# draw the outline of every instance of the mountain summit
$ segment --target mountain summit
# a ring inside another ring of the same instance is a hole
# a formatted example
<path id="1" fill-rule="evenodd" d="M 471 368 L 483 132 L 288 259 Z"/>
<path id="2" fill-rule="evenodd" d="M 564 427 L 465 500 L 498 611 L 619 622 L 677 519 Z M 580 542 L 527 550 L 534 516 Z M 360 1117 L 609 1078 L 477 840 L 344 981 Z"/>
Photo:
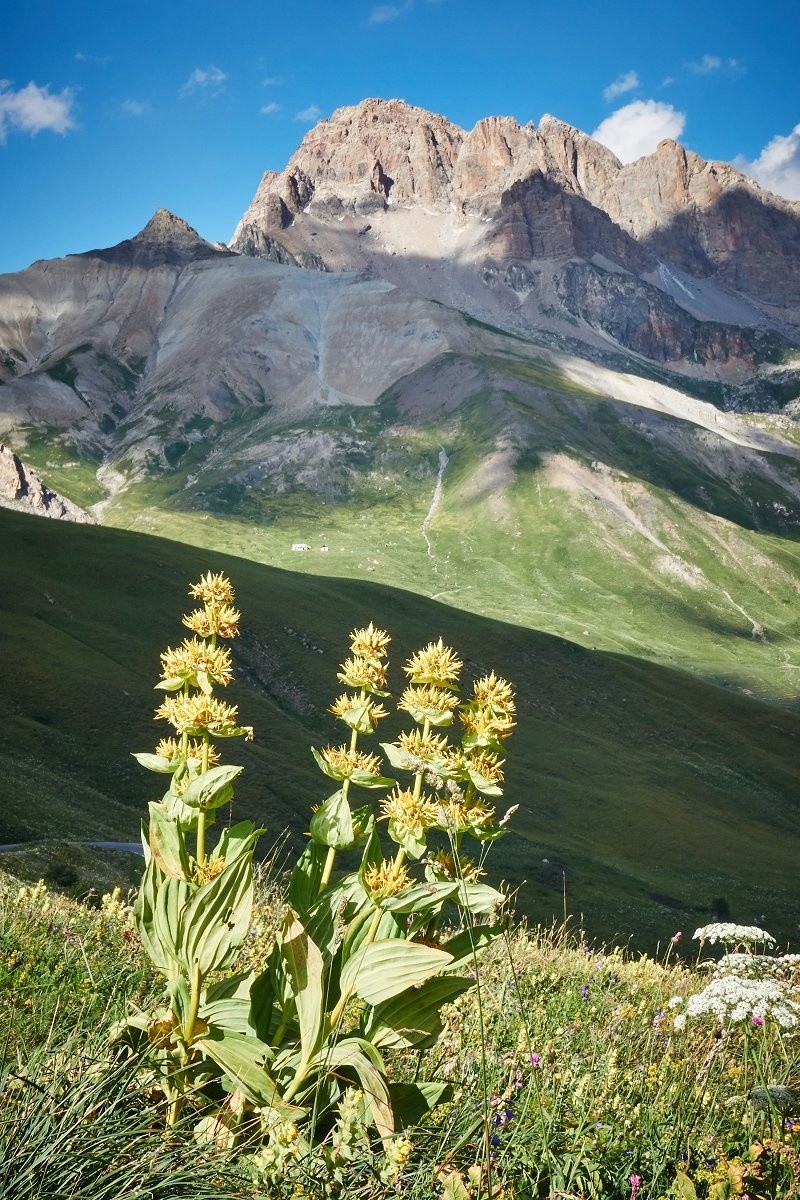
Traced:
<path id="1" fill-rule="evenodd" d="M 444 118 L 398 100 L 371 99 L 338 110 L 310 130 L 282 173 L 267 171 L 230 244 L 239 253 L 307 264 L 310 252 L 323 269 L 362 269 L 415 290 L 521 332 L 565 320 L 597 343 L 610 336 L 626 347 L 656 360 L 702 359 L 723 362 L 742 355 L 741 338 L 696 328 L 696 321 L 800 332 L 800 205 L 769 194 L 731 165 L 707 161 L 672 141 L 664 140 L 653 153 L 625 166 L 603 145 L 551 115 L 522 127 L 511 117 L 487 117 L 467 132 Z"/>
<path id="2" fill-rule="evenodd" d="M 159 208 L 139 233 L 109 248 L 92 250 L 70 257 L 87 258 L 98 258 L 104 261 L 121 265 L 141 267 L 174 266 L 182 267 L 189 263 L 231 253 L 227 250 L 217 248 L 206 241 L 184 220 L 164 208 Z"/>

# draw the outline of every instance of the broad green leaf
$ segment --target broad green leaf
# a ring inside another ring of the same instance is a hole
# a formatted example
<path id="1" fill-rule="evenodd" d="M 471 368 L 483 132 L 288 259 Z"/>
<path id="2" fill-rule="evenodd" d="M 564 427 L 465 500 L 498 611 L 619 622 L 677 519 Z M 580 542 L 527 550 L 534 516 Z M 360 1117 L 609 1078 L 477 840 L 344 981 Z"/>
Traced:
<path id="1" fill-rule="evenodd" d="M 342 965 L 360 950 L 370 930 L 376 911 L 374 906 L 370 904 L 359 911 L 348 924 L 342 944 Z M 407 932 L 405 921 L 388 912 L 382 912 L 372 941 L 376 942 L 405 938 Z"/>
<path id="2" fill-rule="evenodd" d="M 370 735 L 376 730 L 370 719 L 371 701 L 367 700 L 362 704 L 356 702 L 350 709 L 341 714 L 341 719 L 352 729 L 361 734 Z"/>
<path id="3" fill-rule="evenodd" d="M 447 969 L 452 961 L 452 956 L 445 951 L 402 940 L 394 940 L 384 943 L 374 943 L 357 952 L 343 967 L 340 982 L 341 992 L 353 991 L 369 1004 L 377 1005 Z"/>
<path id="4" fill-rule="evenodd" d="M 697 1193 L 693 1183 L 685 1172 L 678 1168 L 676 1172 L 676 1178 L 675 1182 L 680 1200 L 697 1200 Z"/>
<path id="5" fill-rule="evenodd" d="M 453 1090 L 449 1084 L 433 1081 L 416 1083 L 390 1082 L 388 1086 L 397 1131 L 414 1126 L 419 1123 L 426 1114 L 439 1104 L 448 1101 Z"/>
<path id="6" fill-rule="evenodd" d="M 340 790 L 328 797 L 312 816 L 310 824 L 310 834 L 316 842 L 339 849 L 351 846 L 354 841 L 354 836 L 351 811 L 344 791 Z"/>
<path id="7" fill-rule="evenodd" d="M 179 932 L 179 949 L 184 967 L 190 971 L 196 965 L 204 977 L 210 971 L 230 965 L 249 930 L 253 898 L 252 862 L 249 854 L 237 859 L 212 881 L 197 889 L 182 911 Z"/>
<path id="8" fill-rule="evenodd" d="M 149 805 L 150 818 L 149 829 L 149 848 L 153 857 L 163 872 L 178 879 L 189 880 L 191 874 L 185 840 L 177 821 L 166 813 L 163 805 L 152 802 Z"/>
<path id="9" fill-rule="evenodd" d="M 154 966 L 165 975 L 178 964 L 170 951 L 172 945 L 165 946 L 159 934 L 156 919 L 156 909 L 159 880 L 164 878 L 151 856 L 145 870 L 134 907 L 134 916 L 137 929 L 145 950 Z"/>
<path id="10" fill-rule="evenodd" d="M 197 828 L 199 809 L 191 808 L 183 802 L 182 797 L 169 790 L 163 797 L 161 802 L 168 816 L 176 821 L 183 832 L 195 832 Z M 206 827 L 213 823 L 213 813 L 208 813 L 206 820 Z"/>
<path id="11" fill-rule="evenodd" d="M 455 894 L 459 886 L 458 881 L 413 885 L 398 896 L 391 897 L 381 902 L 381 906 L 386 912 L 403 913 L 415 913 L 428 912 L 439 907 Z"/>
<path id="12" fill-rule="evenodd" d="M 393 787 L 396 781 L 391 778 L 380 776 L 376 776 L 366 771 L 360 770 L 356 770 L 351 773 L 350 779 L 351 783 L 357 786 L 368 789 L 387 789 Z"/>
<path id="13" fill-rule="evenodd" d="M 345 774 L 331 765 L 314 746 L 310 746 L 311 752 L 319 768 L 327 777 L 340 782 L 346 778 Z"/>
<path id="14" fill-rule="evenodd" d="M 453 955 L 454 960 L 448 970 L 451 971 L 460 970 L 465 967 L 474 965 L 477 955 L 481 949 L 492 941 L 502 932 L 502 926 L 476 925 L 472 929 L 468 929 L 448 940 L 445 945 L 446 950 Z"/>
<path id="15" fill-rule="evenodd" d="M 241 856 L 250 853 L 259 837 L 266 831 L 262 828 L 256 829 L 250 821 L 243 821 L 224 830 L 216 846 L 212 852 L 212 857 L 222 858 L 228 867 Z"/>
<path id="16" fill-rule="evenodd" d="M 180 689 L 185 684 L 185 677 L 182 675 L 162 679 L 154 685 L 154 690 L 174 691 Z"/>
<path id="17" fill-rule="evenodd" d="M 171 1007 L 183 1031 L 185 1032 L 190 1009 L 190 992 L 186 981 L 181 975 L 167 982 L 167 991 L 170 997 Z"/>
<path id="18" fill-rule="evenodd" d="M 323 1033 L 323 960 L 319 949 L 310 938 L 294 912 L 289 910 L 279 935 L 278 944 L 286 972 L 292 983 L 292 995 L 298 1019 L 303 1058 L 306 1062 L 310 1061 L 318 1049 Z"/>
<path id="19" fill-rule="evenodd" d="M 365 1036 L 380 1049 L 404 1049 L 430 1044 L 441 1034 L 443 1026 L 440 1015 L 441 1008 L 475 984 L 473 980 L 448 975 L 430 978 L 419 987 L 402 993 L 373 1009 L 365 1028 Z"/>
<path id="20" fill-rule="evenodd" d="M 393 743 L 380 743 L 382 750 L 389 761 L 392 767 L 403 770 L 410 770 L 415 769 L 415 765 L 408 753 Z"/>
<path id="21" fill-rule="evenodd" d="M 182 910 L 196 889 L 192 884 L 180 879 L 162 874 L 157 889 L 155 912 L 155 919 L 157 934 L 168 955 L 171 964 L 182 963 L 182 943 L 180 924 Z"/>
<path id="22" fill-rule="evenodd" d="M 329 965 L 336 953 L 342 927 L 347 926 L 357 913 L 366 907 L 374 908 L 360 883 L 358 875 L 353 873 L 339 880 L 336 884 L 326 888 L 308 911 L 304 922 L 309 935 L 321 951 L 325 964 Z"/>
<path id="23" fill-rule="evenodd" d="M 201 669 L 197 669 L 194 674 L 194 677 L 200 690 L 206 695 L 210 695 L 213 691 L 213 687 L 206 671 Z"/>
<path id="24" fill-rule="evenodd" d="M 210 1032 L 214 1033 L 218 1029 L 256 1035 L 256 1030 L 252 1020 L 250 996 L 242 997 L 217 998 L 200 1005 L 199 1016 L 209 1027 Z"/>
<path id="25" fill-rule="evenodd" d="M 301 916 L 305 915 L 318 896 L 327 851 L 321 843 L 311 842 L 306 847 L 292 871 L 289 883 L 287 897 L 290 904 Z"/>
<path id="26" fill-rule="evenodd" d="M 375 825 L 375 821 L 372 806 L 368 804 L 356 808 L 352 810 L 352 815 L 354 839 L 354 844 L 358 844 L 368 839 Z"/>
<path id="27" fill-rule="evenodd" d="M 454 899 L 458 905 L 475 913 L 489 913 L 504 903 L 506 898 L 502 893 L 487 885 L 478 883 L 468 883 L 460 882 Z"/>
<path id="28" fill-rule="evenodd" d="M 468 766 L 467 771 L 469 778 L 477 790 L 483 794 L 492 797 L 501 797 L 503 794 L 502 789 L 495 783 L 487 779 L 477 771 Z"/>
<path id="29" fill-rule="evenodd" d="M 278 1088 L 264 1064 L 269 1053 L 269 1048 L 252 1035 L 234 1031 L 215 1029 L 197 1039 L 194 1044 L 220 1066 L 254 1105 L 271 1108 L 284 1119 L 293 1119 L 303 1114 L 303 1110 L 283 1101 Z"/>
<path id="30" fill-rule="evenodd" d="M 466 1186 L 460 1172 L 453 1170 L 448 1175 L 440 1176 L 440 1180 L 442 1187 L 441 1200 L 471 1200 L 471 1192 Z"/>
<path id="31" fill-rule="evenodd" d="M 369 1121 L 374 1124 L 382 1140 L 391 1137 L 394 1131 L 394 1121 L 385 1072 L 381 1058 L 375 1049 L 364 1039 L 354 1037 L 341 1040 L 331 1047 L 326 1047 L 314 1060 L 312 1065 L 332 1073 L 343 1067 L 349 1067 L 357 1076 L 364 1094 L 366 1113 Z"/>
<path id="32" fill-rule="evenodd" d="M 202 774 L 190 783 L 183 793 L 181 798 L 184 804 L 190 807 L 207 809 L 220 807 L 231 799 L 233 794 L 231 783 L 244 769 L 240 766 L 217 766 Z"/>
<path id="33" fill-rule="evenodd" d="M 404 823 L 391 818 L 388 823 L 388 832 L 393 841 L 399 845 L 411 859 L 418 860 L 426 851 L 426 841 L 424 833 L 418 835 Z"/>
<path id="34" fill-rule="evenodd" d="M 132 755 L 142 766 L 151 771 L 158 773 L 172 773 L 177 769 L 180 764 L 180 759 L 177 757 L 169 759 L 159 755 L 148 753 L 134 753 Z"/>
<path id="35" fill-rule="evenodd" d="M 385 908 L 386 912 L 430 912 L 435 908 L 439 907 L 456 894 L 458 887 L 458 880 L 445 883 L 416 883 L 414 887 L 409 888 L 397 896 L 391 896 L 386 900 L 381 900 L 380 907 Z"/>

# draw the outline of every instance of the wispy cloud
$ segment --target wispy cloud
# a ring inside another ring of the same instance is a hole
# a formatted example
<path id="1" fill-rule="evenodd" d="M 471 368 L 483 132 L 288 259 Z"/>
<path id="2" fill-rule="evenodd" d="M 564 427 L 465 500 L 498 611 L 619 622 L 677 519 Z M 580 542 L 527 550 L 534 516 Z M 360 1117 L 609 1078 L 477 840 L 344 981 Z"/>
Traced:
<path id="1" fill-rule="evenodd" d="M 316 122 L 322 116 L 322 110 L 315 104 L 311 104 L 305 109 L 296 113 L 294 119 L 301 122 L 312 123 Z"/>
<path id="2" fill-rule="evenodd" d="M 58 93 L 51 93 L 49 85 L 41 86 L 31 82 L 17 91 L 13 90 L 9 81 L 0 80 L 0 142 L 5 142 L 8 130 L 16 130 L 33 135 L 45 130 L 64 134 L 75 127 L 73 108 L 74 97 L 71 88 L 66 88 Z"/>
<path id="3" fill-rule="evenodd" d="M 619 76 L 603 90 L 603 97 L 606 101 L 610 101 L 614 99 L 618 96 L 630 91 L 640 86 L 640 80 L 636 71 L 632 70 Z"/>
<path id="4" fill-rule="evenodd" d="M 654 151 L 661 139 L 669 138 L 676 139 L 682 134 L 686 120 L 685 114 L 666 103 L 649 99 L 632 102 L 615 111 L 598 126 L 591 136 L 612 150 L 623 163 L 631 162 Z"/>
<path id="5" fill-rule="evenodd" d="M 269 87 L 278 86 L 283 83 L 283 78 L 280 76 L 266 76 L 261 79 L 262 86 Z"/>
<path id="6" fill-rule="evenodd" d="M 740 155 L 734 161 L 734 165 L 755 179 L 764 187 L 773 192 L 788 199 L 800 200 L 800 123 L 787 135 L 777 135 L 770 140 L 755 160 L 751 161 Z"/>
<path id="7" fill-rule="evenodd" d="M 206 68 L 195 68 L 192 72 L 184 85 L 180 89 L 181 95 L 189 95 L 197 93 L 208 95 L 216 95 L 222 91 L 228 78 L 227 74 L 218 67 L 212 64 Z"/>
<path id="8" fill-rule="evenodd" d="M 148 112 L 150 107 L 147 103 L 133 99 L 127 99 L 122 102 L 121 107 L 122 111 L 127 115 L 135 117 L 139 117 L 143 116 Z"/>
<path id="9" fill-rule="evenodd" d="M 368 19 L 368 24 L 381 24 L 393 22 L 413 8 L 413 0 L 406 0 L 401 4 L 391 3 L 380 4 L 373 7 L 370 11 Z"/>
<path id="10" fill-rule="evenodd" d="M 736 71 L 740 69 L 740 61 L 735 58 L 725 58 L 712 54 L 704 54 L 701 59 L 687 64 L 688 69 L 696 74 L 705 75 L 720 71 Z"/>
<path id="11" fill-rule="evenodd" d="M 263 115 L 273 115 L 280 111 L 281 105 L 277 103 L 273 102 L 262 106 L 259 111 Z"/>
<path id="12" fill-rule="evenodd" d="M 110 55 L 98 55 L 80 51 L 74 53 L 74 61 L 81 63 L 105 65 L 110 61 Z"/>

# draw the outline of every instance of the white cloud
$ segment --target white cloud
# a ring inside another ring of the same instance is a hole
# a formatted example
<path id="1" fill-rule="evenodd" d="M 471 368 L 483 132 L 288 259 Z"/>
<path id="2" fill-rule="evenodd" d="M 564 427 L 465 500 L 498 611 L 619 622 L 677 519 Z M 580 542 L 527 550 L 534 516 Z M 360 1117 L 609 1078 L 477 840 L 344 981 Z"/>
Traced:
<path id="1" fill-rule="evenodd" d="M 735 58 L 722 59 L 719 55 L 704 54 L 701 59 L 687 64 L 689 70 L 696 74 L 710 74 L 721 70 L 731 72 L 739 71 L 741 65 L 739 60 Z"/>
<path id="2" fill-rule="evenodd" d="M 371 10 L 368 19 L 368 24 L 381 24 L 391 22 L 403 15 L 413 7 L 413 0 L 406 0 L 406 2 L 401 4 L 387 3 L 374 6 Z"/>
<path id="3" fill-rule="evenodd" d="M 182 95 L 188 95 L 199 92 L 209 95 L 215 95 L 222 91 L 228 77 L 226 73 L 213 64 L 206 68 L 195 68 L 180 90 Z"/>
<path id="4" fill-rule="evenodd" d="M 777 135 L 770 140 L 755 160 L 751 161 L 739 155 L 733 162 L 738 168 L 754 178 L 765 188 L 788 199 L 800 200 L 800 123 L 787 135 Z"/>
<path id="5" fill-rule="evenodd" d="M 315 104 L 311 104 L 305 109 L 295 114 L 295 120 L 310 123 L 314 123 L 322 116 L 322 110 Z"/>
<path id="6" fill-rule="evenodd" d="M 78 51 L 73 56 L 75 61 L 81 63 L 105 65 L 110 61 L 110 55 L 99 55 Z"/>
<path id="7" fill-rule="evenodd" d="M 43 130 L 47 130 L 63 134 L 75 127 L 72 108 L 73 96 L 71 89 L 65 88 L 59 93 L 51 93 L 48 85 L 41 87 L 32 82 L 17 91 L 13 90 L 9 81 L 0 80 L 0 142 L 4 142 L 9 129 L 15 129 L 33 135 Z"/>
<path id="8" fill-rule="evenodd" d="M 149 110 L 149 104 L 133 99 L 125 99 L 121 105 L 122 111 L 127 115 L 138 117 L 145 115 Z"/>
<path id="9" fill-rule="evenodd" d="M 283 81 L 282 76 L 267 76 L 262 79 L 262 86 L 269 87 L 282 85 Z"/>
<path id="10" fill-rule="evenodd" d="M 621 75 L 603 90 L 603 96 L 606 101 L 610 101 L 620 95 L 639 87 L 640 81 L 636 71 L 632 70 L 626 73 Z"/>
<path id="11" fill-rule="evenodd" d="M 609 148 L 624 162 L 631 162 L 654 151 L 661 140 L 668 138 L 677 139 L 683 131 L 686 119 L 685 114 L 677 110 L 670 104 L 653 100 L 641 100 L 632 102 L 617 110 L 602 122 L 591 136 Z"/>
<path id="12" fill-rule="evenodd" d="M 260 113 L 263 115 L 273 115 L 280 111 L 281 105 L 277 103 L 273 102 L 265 105 L 260 108 Z"/>

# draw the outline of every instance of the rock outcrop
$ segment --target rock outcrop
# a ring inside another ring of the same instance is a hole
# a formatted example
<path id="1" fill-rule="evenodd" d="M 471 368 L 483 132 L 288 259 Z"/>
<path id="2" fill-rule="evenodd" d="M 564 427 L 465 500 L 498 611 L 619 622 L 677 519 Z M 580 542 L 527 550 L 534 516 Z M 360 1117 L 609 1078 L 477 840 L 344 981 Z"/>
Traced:
<path id="1" fill-rule="evenodd" d="M 127 239 L 110 248 L 91 250 L 71 257 L 100 259 L 105 262 L 122 265 L 148 268 L 160 266 L 182 267 L 191 262 L 230 255 L 228 248 L 206 242 L 185 220 L 160 207 L 142 230 L 131 239 Z"/>
<path id="2" fill-rule="evenodd" d="M 564 288 L 552 279 L 566 263 L 605 264 L 638 278 L 638 287 L 612 288 L 599 323 L 632 350 L 641 348 L 623 334 L 625 325 L 635 328 L 643 286 L 668 292 L 668 308 L 678 305 L 699 320 L 752 324 L 800 330 L 800 204 L 771 195 L 729 164 L 706 161 L 672 141 L 663 141 L 653 153 L 627 165 L 589 136 L 550 116 L 523 126 L 510 117 L 487 117 L 468 132 L 443 118 L 399 100 L 370 100 L 338 110 L 311 129 L 283 172 L 267 172 L 230 242 L 241 253 L 302 262 L 304 254 L 333 270 L 358 269 L 408 285 L 411 269 L 425 295 L 510 324 L 535 323 L 545 310 L 556 316 Z M 490 298 L 479 284 L 488 269 L 494 273 L 524 268 L 540 285 L 522 299 L 496 289 Z M 670 292 L 661 273 L 662 265 L 705 283 L 689 303 L 691 288 Z M 656 358 L 678 361 L 694 339 L 682 336 L 671 348 L 662 336 Z M 595 292 L 591 307 L 565 310 L 596 328 L 599 298 Z M 616 306 L 636 291 L 637 297 L 627 320 L 619 321 Z"/>
<path id="3" fill-rule="evenodd" d="M 38 472 L 23 463 L 18 455 L 0 442 L 0 507 L 27 508 L 42 516 L 82 523 L 94 523 L 94 518 L 67 499 L 47 487 L 43 482 Z"/>

